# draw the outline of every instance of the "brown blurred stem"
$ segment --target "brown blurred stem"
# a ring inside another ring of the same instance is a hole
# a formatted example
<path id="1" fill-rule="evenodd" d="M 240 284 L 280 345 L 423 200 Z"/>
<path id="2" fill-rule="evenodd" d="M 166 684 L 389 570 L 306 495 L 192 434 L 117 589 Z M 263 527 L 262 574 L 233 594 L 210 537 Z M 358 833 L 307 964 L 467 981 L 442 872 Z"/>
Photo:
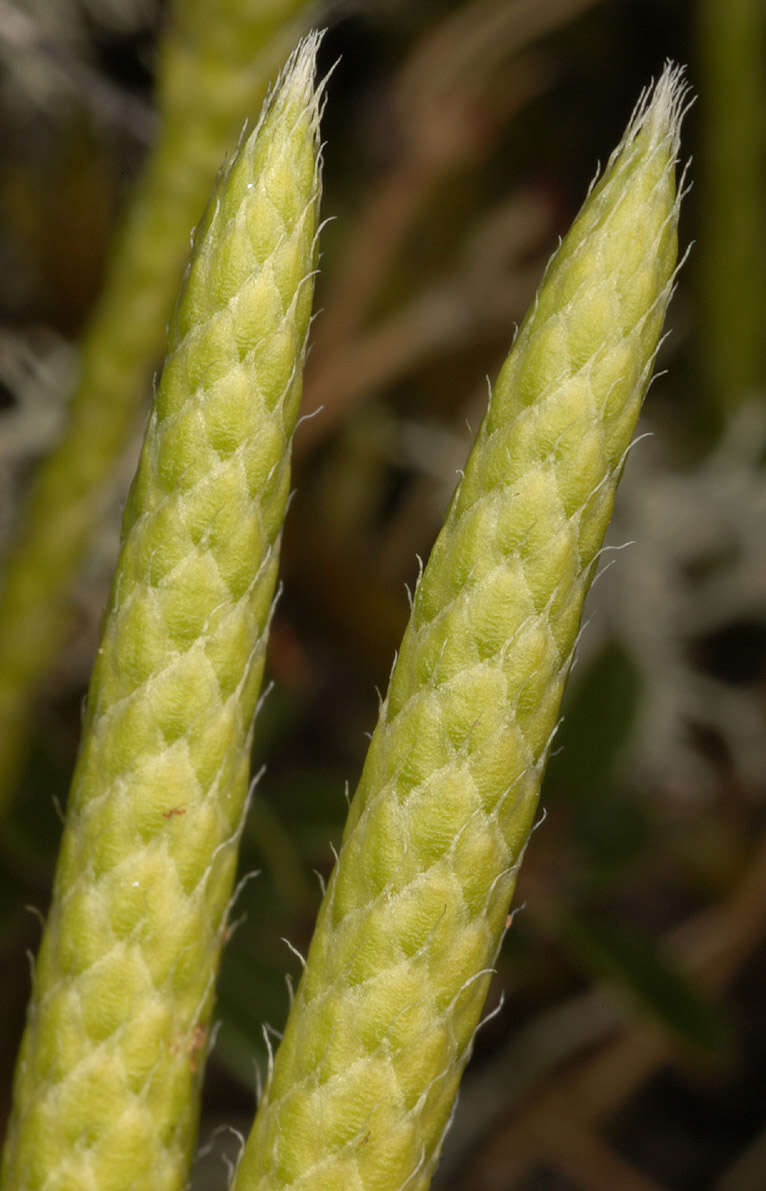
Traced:
<path id="1" fill-rule="evenodd" d="M 622 1181 L 599 1181 L 594 1169 L 587 1178 L 582 1167 L 583 1154 L 605 1154 L 594 1132 L 617 1113 L 659 1067 L 673 1060 L 677 1053 L 669 1036 L 642 1024 L 626 1030 L 615 1039 L 605 1042 L 596 1054 L 549 1078 L 508 1124 L 502 1123 L 469 1170 L 466 1183 L 475 1191 L 503 1191 L 516 1185 L 537 1163 L 553 1163 L 581 1186 L 630 1186 Z M 707 991 L 718 994 L 727 988 L 766 935 L 766 833 L 753 851 L 748 868 L 728 898 L 721 904 L 698 915 L 671 932 L 667 940 L 679 960 Z"/>

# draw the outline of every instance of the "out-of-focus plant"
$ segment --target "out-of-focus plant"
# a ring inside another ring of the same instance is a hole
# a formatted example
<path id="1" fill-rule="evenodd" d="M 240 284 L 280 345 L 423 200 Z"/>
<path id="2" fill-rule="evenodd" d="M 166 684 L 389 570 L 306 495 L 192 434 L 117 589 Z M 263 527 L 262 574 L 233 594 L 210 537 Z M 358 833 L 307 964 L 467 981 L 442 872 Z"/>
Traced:
<path id="1" fill-rule="evenodd" d="M 190 231 L 200 216 L 217 169 L 246 117 L 256 111 L 274 69 L 293 40 L 302 0 L 287 0 L 264 8 L 252 0 L 233 0 L 217 7 L 215 21 L 203 0 L 175 4 L 157 75 L 161 128 L 119 232 L 104 290 L 81 347 L 79 373 L 61 440 L 37 473 L 21 515 L 20 535 L 7 557 L 0 592 L 0 814 L 7 803 L 24 752 L 32 703 L 47 667 L 62 644 L 68 626 L 67 600 L 118 460 L 142 406 L 147 380 L 161 353 L 164 330 L 187 250 Z"/>
<path id="2" fill-rule="evenodd" d="M 766 234 L 763 223 L 763 206 L 766 193 L 766 93 L 763 58 L 766 41 L 766 9 L 760 0 L 735 0 L 724 6 L 712 0 L 700 0 L 696 17 L 701 84 L 701 110 L 705 139 L 700 164 L 701 205 L 699 270 L 702 294 L 699 342 L 700 373 L 708 390 L 708 400 L 720 410 L 719 421 L 766 383 L 766 352 L 764 348 L 764 325 L 766 321 Z"/>

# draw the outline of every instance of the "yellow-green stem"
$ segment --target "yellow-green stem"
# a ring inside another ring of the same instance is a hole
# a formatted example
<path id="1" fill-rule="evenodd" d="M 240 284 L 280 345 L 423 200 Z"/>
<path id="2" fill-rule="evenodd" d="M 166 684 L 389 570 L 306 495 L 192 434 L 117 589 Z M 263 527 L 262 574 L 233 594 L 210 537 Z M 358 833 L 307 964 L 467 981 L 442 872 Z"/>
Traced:
<path id="1" fill-rule="evenodd" d="M 281 0 L 264 8 L 257 0 L 226 0 L 212 10 L 207 0 L 177 0 L 158 66 L 158 92 L 161 120 L 159 138 L 147 161 L 120 230 L 105 285 L 82 346 L 79 375 L 62 438 L 35 478 L 23 511 L 19 535 L 5 563 L 0 592 L 0 816 L 10 798 L 24 754 L 33 702 L 48 667 L 66 641 L 68 623 L 68 596 L 104 504 L 121 453 L 133 429 L 147 392 L 150 375 L 160 356 L 173 299 L 188 251 L 190 233 L 200 216 L 222 159 L 233 147 L 243 120 L 257 112 L 270 78 L 293 44 L 297 14 L 306 0 Z"/>

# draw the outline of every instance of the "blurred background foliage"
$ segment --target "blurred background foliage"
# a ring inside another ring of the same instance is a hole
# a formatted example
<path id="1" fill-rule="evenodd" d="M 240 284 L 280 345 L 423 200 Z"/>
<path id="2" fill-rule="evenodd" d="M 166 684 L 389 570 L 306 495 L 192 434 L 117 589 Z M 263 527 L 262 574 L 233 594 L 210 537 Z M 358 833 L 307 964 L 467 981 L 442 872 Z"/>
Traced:
<path id="1" fill-rule="evenodd" d="M 682 222 L 682 244 L 697 241 L 681 275 L 642 430 L 652 435 L 631 453 L 543 795 L 546 818 L 527 851 L 512 922 L 497 963 L 497 979 L 435 1185 L 457 1191 L 683 1188 L 750 1191 L 766 1186 L 766 1026 L 762 1009 L 766 956 L 766 253 L 766 9 L 761 0 L 364 0 L 307 9 L 306 20 L 330 25 L 321 56 L 334 70 L 324 121 L 326 226 L 303 421 L 295 445 L 295 489 L 283 545 L 283 586 L 269 650 L 272 687 L 255 724 L 254 770 L 263 769 L 244 834 L 240 886 L 221 977 L 216 1041 L 210 1057 L 195 1188 L 222 1187 L 237 1142 L 228 1125 L 246 1132 L 267 1038 L 277 1037 L 300 966 L 283 940 L 304 952 L 347 804 L 408 610 L 406 593 L 433 541 L 494 375 L 553 248 L 622 130 L 638 93 L 668 56 L 685 63 L 698 100 L 687 118 L 684 152 L 695 157 Z M 60 431 L 77 368 L 77 343 L 100 292 L 116 222 L 156 132 L 153 84 L 157 47 L 170 16 L 159 0 L 0 0 L 0 263 L 0 540 L 10 542 L 29 477 Z M 39 925 L 28 907 L 45 913 L 85 688 L 117 548 L 119 513 L 138 447 L 139 426 L 112 481 L 109 506 L 72 596 L 66 647 L 51 661 L 17 793 L 0 827 L 0 1116 L 5 1116 Z"/>

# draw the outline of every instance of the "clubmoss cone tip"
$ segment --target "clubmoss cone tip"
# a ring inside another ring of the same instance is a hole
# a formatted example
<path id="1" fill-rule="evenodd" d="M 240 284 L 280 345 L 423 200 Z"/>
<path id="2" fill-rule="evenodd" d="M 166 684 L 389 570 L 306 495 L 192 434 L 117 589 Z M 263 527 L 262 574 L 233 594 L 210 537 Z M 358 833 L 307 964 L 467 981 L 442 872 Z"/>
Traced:
<path id="1" fill-rule="evenodd" d="M 653 142 L 659 143 L 669 141 L 673 160 L 677 158 L 680 145 L 680 129 L 685 114 L 693 100 L 690 87 L 685 78 L 685 67 L 668 59 L 656 84 L 651 83 L 640 96 L 622 141 L 615 152 L 614 157 L 641 132 L 646 131 Z"/>
<path id="2" fill-rule="evenodd" d="M 676 269 L 679 198 L 674 177 L 686 91 L 682 69 L 668 64 L 659 81 L 642 95 L 623 136 L 551 262 L 491 394 L 490 404 L 412 602 L 412 612 L 379 716 L 288 1022 L 235 1181 L 235 1191 L 349 1187 L 364 1191 L 426 1191 L 433 1173 L 482 1011 L 492 967 L 504 934 L 517 871 L 537 813 L 539 789 L 579 631 L 581 612 L 611 513 L 615 490 L 651 372 Z"/>
<path id="3" fill-rule="evenodd" d="M 310 324 L 321 180 L 314 68 L 318 34 L 304 40 L 282 75 L 253 134 L 243 138 L 198 229 L 193 254 L 170 327 L 169 344 L 133 485 L 125 507 L 120 558 L 89 690 L 83 741 L 72 785 L 51 907 L 37 961 L 28 1023 L 17 1066 L 15 1098 L 0 1184 L 9 1191 L 125 1188 L 175 1191 L 186 1185 L 196 1132 L 200 1082 L 208 1043 L 214 983 L 226 926 L 248 791 L 252 721 L 260 689 L 277 573 L 281 530 L 289 494 L 291 441 L 300 406 L 303 358 Z"/>
<path id="4" fill-rule="evenodd" d="M 272 110 L 280 110 L 292 105 L 310 110 L 313 128 L 317 135 L 324 103 L 327 78 L 315 85 L 318 51 L 326 31 L 314 29 L 304 36 L 290 55 L 266 97 L 258 122 L 251 135 L 252 140 Z"/>

